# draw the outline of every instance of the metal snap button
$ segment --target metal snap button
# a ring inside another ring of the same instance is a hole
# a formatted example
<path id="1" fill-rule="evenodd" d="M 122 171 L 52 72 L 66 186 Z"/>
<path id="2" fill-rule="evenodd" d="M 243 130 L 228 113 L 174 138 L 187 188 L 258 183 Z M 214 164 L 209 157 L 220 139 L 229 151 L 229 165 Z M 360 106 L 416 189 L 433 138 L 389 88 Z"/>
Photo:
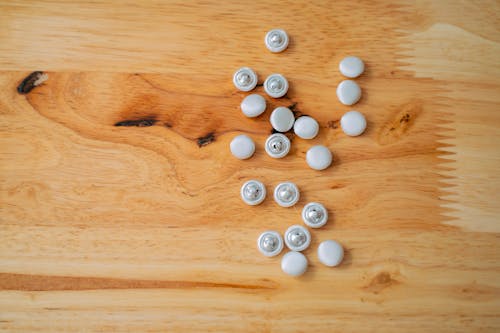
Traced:
<path id="1" fill-rule="evenodd" d="M 364 65 L 363 61 L 359 58 L 354 56 L 349 56 L 345 58 L 339 63 L 339 70 L 341 74 L 349 78 L 355 78 L 361 75 L 364 71 L 365 66 Z"/>
<path id="2" fill-rule="evenodd" d="M 273 29 L 266 34 L 265 39 L 265 44 L 268 49 L 272 52 L 274 53 L 278 53 L 283 51 L 287 48 L 289 43 L 289 39 L 288 35 L 284 30 L 280 29 Z"/>
<path id="3" fill-rule="evenodd" d="M 311 240 L 311 236 L 309 232 L 305 227 L 298 225 L 294 225 L 289 227 L 285 233 L 284 239 L 285 243 L 290 250 L 295 251 L 302 251 L 308 248 L 310 244 Z"/>
<path id="4" fill-rule="evenodd" d="M 332 240 L 326 240 L 319 244 L 318 251 L 318 258 L 320 262 L 327 266 L 332 267 L 339 265 L 343 259 L 344 255 L 344 251 L 342 245 L 336 241 Z"/>
<path id="5" fill-rule="evenodd" d="M 270 119 L 271 124 L 274 129 L 279 132 L 286 132 L 290 130 L 294 125 L 295 119 L 293 112 L 289 108 L 285 107 L 276 107 L 271 114 Z"/>
<path id="6" fill-rule="evenodd" d="M 366 128 L 367 123 L 365 117 L 360 112 L 356 111 L 349 111 L 342 116 L 340 122 L 343 131 L 346 135 L 353 136 L 358 136 L 362 134 Z"/>
<path id="7" fill-rule="evenodd" d="M 302 116 L 295 120 L 294 127 L 294 133 L 301 138 L 306 139 L 312 139 L 318 135 L 319 129 L 319 125 L 317 121 L 313 118 L 308 116 Z"/>
<path id="8" fill-rule="evenodd" d="M 301 253 L 292 251 L 285 254 L 282 259 L 281 264 L 282 271 L 287 274 L 293 276 L 300 276 L 306 272 L 308 266 L 308 262 L 306 257 Z"/>
<path id="9" fill-rule="evenodd" d="M 251 205 L 257 205 L 263 202 L 266 196 L 266 190 L 264 184 L 259 181 L 255 180 L 252 180 L 245 182 L 241 188 L 240 194 L 242 199 L 246 204 Z"/>
<path id="10" fill-rule="evenodd" d="M 303 207 L 302 214 L 302 219 L 306 225 L 312 228 L 319 228 L 325 225 L 328 219 L 328 212 L 322 204 L 314 202 L 312 202 Z"/>
<path id="11" fill-rule="evenodd" d="M 282 97 L 287 93 L 289 86 L 288 82 L 284 76 L 280 74 L 273 74 L 269 76 L 268 76 L 265 81 L 263 86 L 266 93 L 270 96 L 274 98 L 278 98 Z"/>
<path id="12" fill-rule="evenodd" d="M 244 98 L 240 105 L 242 111 L 245 116 L 250 117 L 256 117 L 260 115 L 265 111 L 266 107 L 266 100 L 261 95 L 255 94 L 251 94 Z"/>
<path id="13" fill-rule="evenodd" d="M 238 159 L 248 159 L 254 154 L 255 150 L 255 145 L 252 139 L 246 135 L 238 135 L 231 141 L 230 146 L 231 153 Z"/>
<path id="14" fill-rule="evenodd" d="M 233 82 L 236 88 L 242 91 L 250 91 L 254 89 L 256 87 L 257 83 L 257 76 L 255 72 L 250 68 L 246 67 L 242 67 L 235 72 L 233 76 Z"/>
<path id="15" fill-rule="evenodd" d="M 361 89 L 357 83 L 352 80 L 343 80 L 338 86 L 336 91 L 338 99 L 342 104 L 347 105 L 352 105 L 358 102 L 361 97 Z"/>
<path id="16" fill-rule="evenodd" d="M 275 188 L 274 193 L 274 199 L 280 206 L 285 207 L 290 207 L 296 204 L 300 197 L 300 193 L 298 187 L 294 183 L 288 182 L 278 184 Z"/>
<path id="17" fill-rule="evenodd" d="M 333 159 L 332 154 L 327 147 L 320 145 L 311 147 L 306 154 L 306 161 L 309 166 L 313 169 L 318 170 L 323 170 L 327 168 L 331 165 Z"/>
<path id="18" fill-rule="evenodd" d="M 280 133 L 276 133 L 269 136 L 265 143 L 265 150 L 270 157 L 277 158 L 282 158 L 287 155 L 290 150 L 291 146 L 290 140 L 284 135 Z"/>
<path id="19" fill-rule="evenodd" d="M 258 248 L 261 253 L 266 256 L 271 257 L 278 255 L 282 250 L 284 246 L 283 244 L 283 240 L 281 236 L 278 232 L 274 231 L 264 231 L 259 237 L 257 241 Z"/>

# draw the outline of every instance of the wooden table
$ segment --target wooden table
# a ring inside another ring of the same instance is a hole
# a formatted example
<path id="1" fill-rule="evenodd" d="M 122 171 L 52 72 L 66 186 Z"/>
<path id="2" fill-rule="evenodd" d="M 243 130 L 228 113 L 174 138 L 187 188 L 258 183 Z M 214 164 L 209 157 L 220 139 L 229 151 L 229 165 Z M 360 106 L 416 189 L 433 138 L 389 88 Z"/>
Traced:
<path id="1" fill-rule="evenodd" d="M 498 201 L 500 156 L 500 4 L 496 1 L 315 1 L 250 1 L 246 5 L 222 1 L 140 1 L 92 2 L 11 0 L 0 3 L 0 220 L 0 327 L 2 331 L 271 332 L 498 332 L 500 328 L 500 206 Z M 256 250 L 256 237 L 267 228 L 282 232 L 291 224 L 301 224 L 300 209 L 309 201 L 320 201 L 328 207 L 332 218 L 324 228 L 312 231 L 313 241 L 306 253 L 311 267 L 300 279 L 283 275 L 279 258 L 265 258 Z M 236 91 L 231 82 L 232 73 L 242 65 L 256 69 L 260 82 L 274 71 L 284 74 L 292 85 L 286 98 L 269 101 L 268 111 L 256 120 L 243 117 L 238 107 L 245 93 Z M 320 121 L 320 135 L 310 142 L 293 136 L 291 154 L 282 160 L 270 159 L 262 146 L 271 129 L 268 118 L 271 109 L 279 105 L 292 106 L 297 115 L 308 114 Z M 363 99 L 354 107 L 366 115 L 369 129 L 359 138 L 346 137 L 338 126 L 341 115 L 352 108 L 339 104 L 334 90 L 342 78 L 337 69 L 340 59 L 353 53 L 366 61 L 366 71 L 357 81 L 363 90 Z M 245 206 L 238 196 L 242 182 L 254 178 L 262 180 L 270 192 L 279 181 L 292 180 L 301 188 L 301 201 L 292 209 L 279 208 L 270 197 L 258 207 Z M 340 268 L 328 268 L 320 264 L 315 253 L 318 243 L 333 238 L 345 245 L 346 257 Z M 305 165 L 305 151 L 314 144 L 324 144 L 333 151 L 336 160 L 330 169 L 318 173 Z M 258 147 L 254 157 L 246 161 L 235 160 L 228 151 L 229 141 L 240 132 L 252 136 Z M 270 54 L 263 45 L 265 31 L 280 26 L 291 35 L 291 46 L 282 54 Z M 48 80 L 24 95 L 15 89 L 35 69 L 48 74 Z"/>

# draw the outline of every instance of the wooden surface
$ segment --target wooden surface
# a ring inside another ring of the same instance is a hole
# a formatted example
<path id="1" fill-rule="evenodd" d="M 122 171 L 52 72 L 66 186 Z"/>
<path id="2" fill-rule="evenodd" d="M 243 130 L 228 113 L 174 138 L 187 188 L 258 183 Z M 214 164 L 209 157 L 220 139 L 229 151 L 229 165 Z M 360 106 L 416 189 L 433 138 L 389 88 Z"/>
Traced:
<path id="1" fill-rule="evenodd" d="M 0 14 L 0 330 L 10 331 L 309 332 L 496 332 L 500 331 L 499 222 L 500 68 L 499 2 L 492 1 L 412 1 L 393 3 L 378 1 L 292 2 L 253 1 L 246 5 L 215 1 L 125 2 L 1 1 Z M 324 202 L 333 218 L 325 228 L 313 231 L 312 247 L 306 251 L 311 269 L 301 278 L 286 277 L 280 270 L 280 258 L 262 258 L 255 246 L 257 236 L 265 229 L 283 230 L 300 220 L 301 206 L 312 200 Z M 292 85 L 285 99 L 269 100 L 268 112 L 253 121 L 242 116 L 237 106 L 245 95 L 233 89 L 231 75 L 240 65 L 254 67 L 261 79 L 274 72 L 284 73 Z M 267 119 L 271 108 L 280 105 L 293 105 L 297 112 L 315 117 L 321 125 L 319 137 L 309 142 L 295 137 L 289 157 L 274 161 L 263 152 L 263 143 L 271 129 Z M 337 125 L 340 116 L 351 108 L 339 104 L 334 91 L 341 78 L 337 68 L 340 59 L 353 53 L 366 61 L 366 73 L 358 79 L 364 98 L 354 107 L 368 117 L 368 131 L 360 138 L 347 138 Z M 246 207 L 238 197 L 241 184 L 251 178 L 261 179 L 270 191 L 279 181 L 292 180 L 302 189 L 299 205 L 289 209 L 278 208 L 269 197 L 260 207 Z M 333 238 L 343 243 L 347 254 L 342 266 L 332 269 L 320 265 L 314 251 L 320 241 Z M 312 144 L 326 144 L 335 154 L 335 165 L 323 172 L 312 171 L 304 164 L 305 153 Z M 227 145 L 237 133 L 247 133 L 257 141 L 257 154 L 247 162 L 231 158 Z M 262 41 L 266 30 L 276 27 L 286 28 L 292 39 L 288 51 L 278 55 L 267 52 Z M 49 80 L 26 95 L 17 94 L 16 86 L 34 69 L 48 73 Z M 143 127 L 113 126 L 118 122 L 139 120 Z"/>

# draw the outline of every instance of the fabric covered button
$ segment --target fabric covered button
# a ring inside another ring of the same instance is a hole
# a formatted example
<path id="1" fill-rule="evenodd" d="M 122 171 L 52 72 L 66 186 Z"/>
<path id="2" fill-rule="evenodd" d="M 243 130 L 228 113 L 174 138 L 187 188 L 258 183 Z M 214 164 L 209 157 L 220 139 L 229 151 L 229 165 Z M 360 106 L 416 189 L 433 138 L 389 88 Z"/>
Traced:
<path id="1" fill-rule="evenodd" d="M 344 80 L 338 85 L 337 90 L 337 96 L 340 102 L 345 105 L 352 105 L 358 102 L 361 97 L 361 89 L 355 81 L 349 80 Z"/>

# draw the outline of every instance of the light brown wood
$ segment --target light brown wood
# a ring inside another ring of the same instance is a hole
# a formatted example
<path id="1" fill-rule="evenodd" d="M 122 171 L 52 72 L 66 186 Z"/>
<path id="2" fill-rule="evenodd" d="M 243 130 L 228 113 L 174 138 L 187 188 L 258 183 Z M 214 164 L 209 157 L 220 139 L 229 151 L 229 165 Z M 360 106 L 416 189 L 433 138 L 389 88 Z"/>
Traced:
<path id="1" fill-rule="evenodd" d="M 4 331 L 315 332 L 494 332 L 500 330 L 499 209 L 496 193 L 500 185 L 499 68 L 500 37 L 497 2 L 410 1 L 406 2 L 284 2 L 254 1 L 248 5 L 216 2 L 128 2 L 88 3 L 13 1 L 0 4 L 0 329 Z M 257 236 L 265 229 L 285 230 L 290 224 L 299 223 L 301 206 L 310 200 L 324 202 L 333 218 L 323 229 L 313 231 L 312 247 L 304 252 L 310 261 L 310 269 L 302 278 L 291 278 L 280 272 L 280 258 L 262 258 L 255 246 Z M 291 90 L 285 99 L 270 100 L 267 112 L 253 121 L 242 116 L 238 106 L 245 94 L 235 91 L 230 78 L 235 69 L 246 64 L 257 70 L 260 78 L 277 71 L 289 77 Z M 314 116 L 321 125 L 319 137 L 311 141 L 294 138 L 290 155 L 282 160 L 271 160 L 261 148 L 271 129 L 267 119 L 273 106 L 294 105 L 295 112 Z M 368 116 L 368 130 L 362 137 L 349 138 L 342 134 L 337 121 L 349 108 L 338 103 L 334 90 L 340 79 L 337 64 L 348 53 L 361 56 L 368 68 L 359 81 L 364 97 L 355 108 Z M 280 181 L 294 180 L 301 189 L 301 200 L 295 208 L 281 209 L 269 197 L 260 207 L 246 207 L 239 198 L 239 186 L 249 178 L 260 178 L 270 190 Z M 342 266 L 332 269 L 320 265 L 315 253 L 318 243 L 327 239 L 337 239 L 347 248 Z M 312 144 L 326 144 L 335 153 L 334 165 L 322 173 L 306 167 L 304 154 Z M 233 159 L 227 145 L 237 133 L 248 133 L 257 141 L 257 154 L 247 162 Z M 272 27 L 286 28 L 293 40 L 284 54 L 270 54 L 263 45 L 263 35 Z M 33 69 L 45 71 L 50 79 L 24 96 L 17 93 L 16 87 Z M 145 127 L 113 126 L 119 122 L 140 120 Z"/>

